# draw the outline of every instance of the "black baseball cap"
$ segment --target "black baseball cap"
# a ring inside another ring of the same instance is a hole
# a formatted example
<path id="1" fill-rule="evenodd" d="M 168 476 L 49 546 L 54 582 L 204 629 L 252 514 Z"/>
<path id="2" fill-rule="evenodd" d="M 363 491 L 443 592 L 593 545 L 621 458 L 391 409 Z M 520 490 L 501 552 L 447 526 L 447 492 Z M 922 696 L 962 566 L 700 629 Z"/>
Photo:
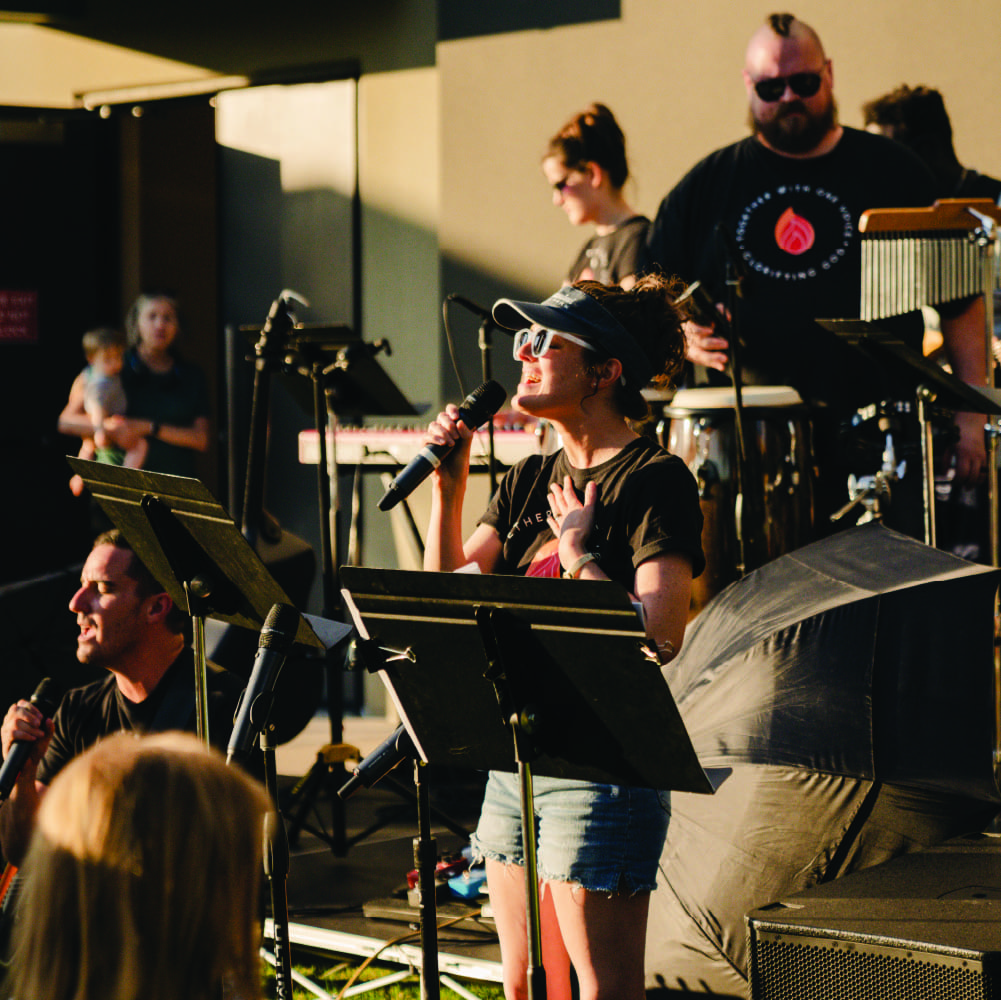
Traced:
<path id="1" fill-rule="evenodd" d="M 565 286 L 541 303 L 533 303 L 502 299 L 498 300 L 493 307 L 493 317 L 500 327 L 513 331 L 522 328 L 526 320 L 557 332 L 561 331 L 578 336 L 599 348 L 610 357 L 618 358 L 623 367 L 623 379 L 639 387 L 645 386 L 655 374 L 654 366 L 635 339 L 616 318 L 593 297 L 573 286 Z"/>

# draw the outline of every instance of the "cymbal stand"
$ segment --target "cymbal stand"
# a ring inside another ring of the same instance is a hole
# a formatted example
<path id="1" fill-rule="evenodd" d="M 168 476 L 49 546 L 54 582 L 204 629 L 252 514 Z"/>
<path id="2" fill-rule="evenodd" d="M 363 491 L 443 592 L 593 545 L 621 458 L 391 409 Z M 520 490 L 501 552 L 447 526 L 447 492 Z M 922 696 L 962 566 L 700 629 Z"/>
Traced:
<path id="1" fill-rule="evenodd" d="M 993 347 L 994 339 L 994 289 L 999 283 L 999 254 L 1001 250 L 1001 233 L 997 222 L 990 216 L 968 206 L 967 210 L 982 224 L 972 235 L 980 249 L 984 308 L 984 343 L 986 384 L 991 388 L 997 388 L 997 369 Z M 998 469 L 999 439 L 1001 435 L 1001 415 L 994 414 L 986 426 L 988 458 L 988 491 L 990 519 L 990 544 L 992 565 L 1001 567 L 1001 530 L 999 526 L 999 473 Z"/>

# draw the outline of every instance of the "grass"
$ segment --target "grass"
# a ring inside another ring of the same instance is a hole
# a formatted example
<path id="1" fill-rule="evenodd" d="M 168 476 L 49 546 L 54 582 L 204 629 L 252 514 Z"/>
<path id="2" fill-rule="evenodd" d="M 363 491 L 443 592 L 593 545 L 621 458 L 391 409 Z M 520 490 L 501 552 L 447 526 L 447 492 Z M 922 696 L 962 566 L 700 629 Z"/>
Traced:
<path id="1" fill-rule="evenodd" d="M 358 971 L 364 963 L 355 960 L 318 959 L 313 963 L 298 960 L 294 971 L 310 980 L 334 998 L 347 987 L 354 993 L 355 987 L 404 970 L 397 966 L 370 964 Z M 410 975 L 402 981 L 373 988 L 361 994 L 368 1000 L 416 1000 L 421 996 L 419 972 L 412 969 Z M 464 980 L 459 984 L 465 992 L 483 1000 L 503 1000 L 503 991 L 500 984 Z M 266 966 L 264 973 L 264 997 L 273 997 L 277 994 L 272 970 Z M 293 1000 L 316 1000 L 316 994 L 294 981 L 293 986 Z M 453 991 L 443 984 L 440 989 L 441 1000 L 465 1000 L 464 996 Z"/>

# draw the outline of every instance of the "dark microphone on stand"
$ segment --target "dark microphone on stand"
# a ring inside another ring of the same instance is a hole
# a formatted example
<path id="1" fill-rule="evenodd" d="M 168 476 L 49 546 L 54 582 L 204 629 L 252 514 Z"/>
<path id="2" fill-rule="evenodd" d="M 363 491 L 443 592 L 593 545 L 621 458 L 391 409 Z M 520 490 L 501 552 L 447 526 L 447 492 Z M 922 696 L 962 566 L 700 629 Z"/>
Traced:
<path id="1" fill-rule="evenodd" d="M 10 751 L 0 767 L 0 802 L 5 801 L 10 795 L 21 771 L 29 759 L 35 741 L 27 740 L 17 740 L 12 745 Z M 57 700 L 55 696 L 55 685 L 49 677 L 41 681 L 30 698 L 30 702 L 48 719 L 54 715 L 57 707 Z"/>
<path id="2" fill-rule="evenodd" d="M 717 236 L 722 244 L 725 258 L 736 286 L 738 295 L 742 295 L 742 284 L 747 275 L 746 263 L 741 255 L 734 236 L 722 223 L 717 223 L 714 228 Z"/>
<path id="3" fill-rule="evenodd" d="M 446 297 L 448 301 L 457 303 L 482 319 L 493 322 L 493 318 L 491 312 L 468 299 L 456 294 L 450 294 Z"/>
<path id="4" fill-rule="evenodd" d="M 417 753 L 416 747 L 407 729 L 402 724 L 374 750 L 363 759 L 348 780 L 337 792 L 339 798 L 346 799 L 362 788 L 369 788 L 380 780 L 403 761 L 416 757 Z"/>
<path id="5" fill-rule="evenodd" d="M 379 510 L 388 511 L 412 493 L 440 464 L 443 459 L 452 449 L 452 445 L 431 444 L 424 447 L 396 477 L 378 503 Z M 459 417 L 468 428 L 476 429 L 497 412 L 506 399 L 506 392 L 500 384 L 489 379 L 470 393 L 460 406 Z"/>
<path id="6" fill-rule="evenodd" d="M 675 299 L 675 305 L 684 305 L 689 311 L 692 320 L 700 326 L 712 326 L 718 322 L 726 323 L 725 316 L 718 311 L 712 295 L 700 281 L 696 280 L 691 283 L 682 294 Z"/>
<path id="7" fill-rule="evenodd" d="M 299 613 L 292 605 L 277 603 L 272 606 L 261 631 L 258 649 L 249 681 L 241 697 L 228 746 L 227 764 L 237 758 L 244 763 L 249 757 L 255 742 L 270 714 L 275 683 L 298 631 Z"/>

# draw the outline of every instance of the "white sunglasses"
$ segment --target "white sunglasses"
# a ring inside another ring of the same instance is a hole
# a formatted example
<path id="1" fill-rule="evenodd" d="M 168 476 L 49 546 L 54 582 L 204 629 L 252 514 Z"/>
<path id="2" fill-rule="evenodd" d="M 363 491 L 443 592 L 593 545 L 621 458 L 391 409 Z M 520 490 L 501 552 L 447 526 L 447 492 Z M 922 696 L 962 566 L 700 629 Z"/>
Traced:
<path id="1" fill-rule="evenodd" d="M 585 348 L 593 350 L 594 344 L 562 331 L 556 331 L 544 328 L 535 331 L 525 328 L 515 333 L 513 337 L 513 356 L 515 360 L 519 360 L 519 353 L 524 346 L 528 345 L 531 353 L 536 358 L 542 358 L 550 348 L 553 337 L 556 336 Z"/>

